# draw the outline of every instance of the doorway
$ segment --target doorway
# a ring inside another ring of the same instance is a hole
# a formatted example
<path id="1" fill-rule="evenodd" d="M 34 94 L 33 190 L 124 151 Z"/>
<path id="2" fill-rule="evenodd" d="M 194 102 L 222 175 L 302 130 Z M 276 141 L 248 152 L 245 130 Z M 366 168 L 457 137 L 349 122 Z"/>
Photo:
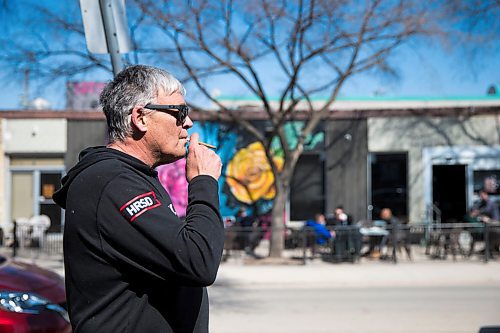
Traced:
<path id="1" fill-rule="evenodd" d="M 432 170 L 432 183 L 433 203 L 441 210 L 441 221 L 445 223 L 448 222 L 461 222 L 466 212 L 467 206 L 466 165 L 433 165 Z"/>

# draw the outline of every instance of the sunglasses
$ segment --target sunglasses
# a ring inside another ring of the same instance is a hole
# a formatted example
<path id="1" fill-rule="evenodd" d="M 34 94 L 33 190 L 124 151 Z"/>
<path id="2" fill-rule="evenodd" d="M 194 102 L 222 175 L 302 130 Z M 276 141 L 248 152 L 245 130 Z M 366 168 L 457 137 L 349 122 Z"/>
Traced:
<path id="1" fill-rule="evenodd" d="M 179 126 L 184 124 L 189 113 L 190 109 L 190 107 L 186 105 L 168 105 L 152 104 L 148 104 L 143 107 L 148 109 L 171 114 L 171 112 L 175 112 L 175 116 L 177 120 L 177 125 Z"/>

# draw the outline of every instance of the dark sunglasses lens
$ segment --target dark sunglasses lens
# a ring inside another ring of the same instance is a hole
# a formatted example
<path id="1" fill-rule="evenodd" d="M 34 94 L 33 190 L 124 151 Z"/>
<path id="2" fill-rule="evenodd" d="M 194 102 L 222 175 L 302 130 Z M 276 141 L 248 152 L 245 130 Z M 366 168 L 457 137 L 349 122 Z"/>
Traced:
<path id="1" fill-rule="evenodd" d="M 185 106 L 179 109 L 178 117 L 179 117 L 178 119 L 181 124 L 185 124 L 184 123 L 188 115 L 189 111 L 189 107 Z"/>

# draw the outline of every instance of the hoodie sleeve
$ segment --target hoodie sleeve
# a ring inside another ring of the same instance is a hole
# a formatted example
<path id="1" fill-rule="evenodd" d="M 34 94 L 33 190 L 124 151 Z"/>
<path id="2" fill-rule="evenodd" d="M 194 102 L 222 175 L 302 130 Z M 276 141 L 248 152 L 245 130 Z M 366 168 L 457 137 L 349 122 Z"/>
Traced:
<path id="1" fill-rule="evenodd" d="M 98 224 L 102 249 L 124 270 L 133 273 L 141 272 L 162 279 L 177 280 L 179 284 L 205 286 L 214 282 L 221 259 L 224 239 L 224 230 L 219 208 L 217 185 L 216 180 L 208 176 L 198 176 L 190 182 L 188 192 L 189 198 L 185 222 L 178 218 L 169 196 L 165 191 L 159 191 L 147 181 L 134 174 L 124 173 L 111 181 L 103 191 L 98 208 Z"/>

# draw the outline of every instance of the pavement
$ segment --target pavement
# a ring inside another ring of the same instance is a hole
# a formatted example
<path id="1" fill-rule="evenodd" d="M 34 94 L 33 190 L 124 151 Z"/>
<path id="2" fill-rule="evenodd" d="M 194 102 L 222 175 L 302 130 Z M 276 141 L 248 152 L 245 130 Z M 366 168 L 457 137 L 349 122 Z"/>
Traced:
<path id="1" fill-rule="evenodd" d="M 450 261 L 438 262 L 419 262 L 415 263 L 407 262 L 397 264 L 385 263 L 335 264 L 316 261 L 306 265 L 296 266 L 288 265 L 284 266 L 274 265 L 267 265 L 261 266 L 257 265 L 225 264 L 221 265 L 215 285 L 228 285 L 240 287 L 281 288 L 320 288 L 330 286 L 345 288 L 353 287 L 357 288 L 421 286 L 428 287 L 472 285 L 485 286 L 500 286 L 500 261 L 486 263 L 480 262 L 454 262 Z"/>
<path id="2" fill-rule="evenodd" d="M 254 259 L 241 253 L 234 255 L 221 264 L 215 284 L 209 288 L 211 309 L 210 331 L 218 333 L 352 333 L 356 332 L 371 333 L 471 333 L 477 333 L 480 327 L 488 325 L 500 325 L 500 259 L 484 263 L 480 257 L 432 260 L 425 256 L 422 249 L 415 248 L 413 261 L 403 258 L 396 264 L 389 261 L 372 260 L 364 258 L 355 263 L 332 263 L 316 258 L 307 260 L 305 266 L 301 261 L 288 258 L 284 260 Z M 62 258 L 39 255 L 26 256 L 17 259 L 27 261 L 63 274 L 64 270 Z"/>
<path id="3" fill-rule="evenodd" d="M 364 259 L 355 263 L 333 263 L 324 261 L 318 258 L 314 259 L 308 259 L 305 264 L 299 260 L 274 261 L 266 259 L 258 260 L 239 254 L 222 263 L 215 284 L 217 286 L 224 286 L 270 288 L 320 288 L 325 286 L 348 287 L 359 287 L 363 288 L 393 286 L 454 286 L 467 285 L 490 286 L 500 286 L 500 260 L 495 260 L 485 263 L 478 257 L 441 260 L 430 260 L 423 253 L 421 249 L 417 249 L 414 253 L 413 261 L 403 258 L 396 264 L 389 261 L 384 261 Z M 33 255 L 17 256 L 18 260 L 30 262 L 54 271 L 64 277 L 64 265 L 61 257 L 55 256 Z M 0 254 L 10 257 L 10 252 L 3 250 Z"/>
<path id="4" fill-rule="evenodd" d="M 417 255 L 412 262 L 402 258 L 397 264 L 386 261 L 363 259 L 357 263 L 331 263 L 318 259 L 308 260 L 306 265 L 278 265 L 243 257 L 229 260 L 221 265 L 215 284 L 209 288 L 211 307 L 210 332 L 222 333 L 380 333 L 478 333 L 481 327 L 491 325 L 500 327 L 500 261 L 483 262 L 481 258 L 437 260 L 431 260 L 423 255 Z"/>

